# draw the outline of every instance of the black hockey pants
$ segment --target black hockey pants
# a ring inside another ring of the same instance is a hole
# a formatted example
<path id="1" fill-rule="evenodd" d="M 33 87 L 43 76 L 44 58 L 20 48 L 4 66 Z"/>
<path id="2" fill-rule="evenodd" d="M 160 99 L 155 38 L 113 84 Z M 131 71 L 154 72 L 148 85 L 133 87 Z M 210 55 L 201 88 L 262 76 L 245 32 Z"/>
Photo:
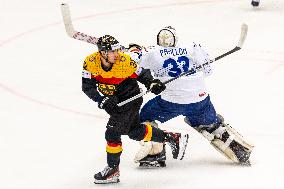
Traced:
<path id="1" fill-rule="evenodd" d="M 141 99 L 136 100 L 127 106 L 121 111 L 111 115 L 106 128 L 105 137 L 107 144 L 106 150 L 107 152 L 107 160 L 108 166 L 113 167 L 118 166 L 120 162 L 120 156 L 122 152 L 122 148 L 121 135 L 128 135 L 130 139 L 139 141 L 144 139 L 145 140 L 151 140 L 157 142 L 163 142 L 165 137 L 164 132 L 158 128 L 152 127 L 148 124 L 146 125 L 140 123 L 139 110 L 141 106 L 142 102 L 142 97 Z"/>

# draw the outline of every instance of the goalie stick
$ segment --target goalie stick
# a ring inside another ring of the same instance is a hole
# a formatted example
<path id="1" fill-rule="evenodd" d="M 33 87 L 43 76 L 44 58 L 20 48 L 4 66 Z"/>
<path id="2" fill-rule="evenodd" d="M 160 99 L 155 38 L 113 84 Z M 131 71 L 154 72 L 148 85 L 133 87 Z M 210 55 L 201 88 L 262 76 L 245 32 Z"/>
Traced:
<path id="1" fill-rule="evenodd" d="M 97 44 L 98 38 L 91 36 L 81 32 L 75 31 L 73 26 L 71 18 L 70 13 L 69 5 L 65 3 L 62 3 L 61 6 L 61 11 L 63 18 L 64 23 L 66 32 L 69 37 L 79 40 L 96 45 Z"/>
<path id="2" fill-rule="evenodd" d="M 229 51 L 221 55 L 220 55 L 213 59 L 207 62 L 189 70 L 188 71 L 181 74 L 168 80 L 162 83 L 167 84 L 181 77 L 186 75 L 190 75 L 196 72 L 196 71 L 200 71 L 202 70 L 204 66 L 208 65 L 218 60 L 235 52 L 240 50 L 242 47 L 246 38 L 247 34 L 248 28 L 247 24 L 242 24 L 241 28 L 241 32 L 240 36 L 239 41 L 236 47 Z M 119 103 L 118 102 L 118 106 L 122 106 L 134 100 L 143 96 L 149 92 L 151 91 L 149 90 L 147 90 L 132 97 L 126 100 Z"/>

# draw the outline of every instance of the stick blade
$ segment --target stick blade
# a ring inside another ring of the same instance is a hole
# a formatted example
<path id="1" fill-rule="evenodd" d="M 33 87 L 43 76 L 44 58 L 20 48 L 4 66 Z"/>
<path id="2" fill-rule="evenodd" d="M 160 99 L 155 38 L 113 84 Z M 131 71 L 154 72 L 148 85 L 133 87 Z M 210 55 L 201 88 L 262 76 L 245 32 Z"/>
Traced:
<path id="1" fill-rule="evenodd" d="M 71 19 L 69 5 L 66 3 L 62 3 L 61 6 L 61 10 L 62 14 L 65 27 L 66 33 L 67 33 L 69 37 L 73 37 L 73 35 L 77 32 L 74 29 Z"/>
<path id="2" fill-rule="evenodd" d="M 248 25 L 244 23 L 243 23 L 241 27 L 241 32 L 239 41 L 237 47 L 241 48 L 243 45 L 247 35 L 248 29 Z"/>

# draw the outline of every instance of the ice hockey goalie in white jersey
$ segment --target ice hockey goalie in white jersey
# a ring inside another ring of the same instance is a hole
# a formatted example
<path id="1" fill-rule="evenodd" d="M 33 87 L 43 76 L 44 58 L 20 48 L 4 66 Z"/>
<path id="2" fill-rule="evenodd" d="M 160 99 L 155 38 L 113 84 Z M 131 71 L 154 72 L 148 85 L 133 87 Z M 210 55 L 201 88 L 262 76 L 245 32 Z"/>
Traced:
<path id="1" fill-rule="evenodd" d="M 148 121 L 154 123 L 156 121 L 163 123 L 171 119 L 181 115 L 185 116 L 185 122 L 194 128 L 209 140 L 214 147 L 224 155 L 233 161 L 236 162 L 249 164 L 249 157 L 252 149 L 251 145 L 247 144 L 239 134 L 227 124 L 225 124 L 223 118 L 217 114 L 208 94 L 205 84 L 205 77 L 211 74 L 212 70 L 210 64 L 208 64 L 199 72 L 194 71 L 189 75 L 180 78 L 168 83 L 166 88 L 162 93 L 146 103 L 141 110 L 140 117 L 141 121 Z M 142 54 L 139 65 L 144 68 L 152 71 L 157 79 L 164 81 L 170 79 L 190 70 L 195 70 L 195 67 L 202 65 L 210 60 L 209 55 L 203 50 L 199 44 L 193 43 L 189 45 L 177 45 L 178 38 L 173 27 L 169 26 L 160 30 L 157 36 L 157 46 Z M 135 161 L 140 162 L 140 166 L 166 166 L 165 161 L 165 150 L 162 143 L 141 143 L 142 147 L 135 156 Z M 184 158 L 181 155 L 180 159 Z"/>
<path id="2" fill-rule="evenodd" d="M 171 38 L 167 41 L 168 40 L 164 37 L 164 30 L 162 30 L 159 35 L 162 36 L 159 38 L 160 42 L 158 43 L 164 45 L 162 46 L 158 46 L 154 49 L 151 50 L 143 56 L 139 65 L 144 68 L 149 69 L 154 73 L 154 76 L 162 81 L 165 81 L 182 73 L 194 68 L 198 63 L 202 64 L 209 60 L 208 54 L 201 49 L 200 45 L 193 43 L 187 46 L 169 47 L 163 47 L 167 44 L 174 46 L 177 41 L 177 38 Z M 161 95 L 161 99 L 171 102 L 179 104 L 189 104 L 199 102 L 205 99 L 208 95 L 205 85 L 204 77 L 211 74 L 211 69 L 210 64 L 204 68 L 203 72 L 197 72 L 188 76 L 181 78 L 167 84 L 167 88 L 165 90 Z"/>

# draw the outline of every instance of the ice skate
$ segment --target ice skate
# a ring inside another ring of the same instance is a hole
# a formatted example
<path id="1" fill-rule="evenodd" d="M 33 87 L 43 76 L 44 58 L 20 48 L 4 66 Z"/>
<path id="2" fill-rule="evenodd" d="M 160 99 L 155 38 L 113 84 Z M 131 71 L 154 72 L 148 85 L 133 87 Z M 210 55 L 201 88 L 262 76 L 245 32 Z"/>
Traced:
<path id="1" fill-rule="evenodd" d="M 106 166 L 103 171 L 100 172 L 94 175 L 95 180 L 94 183 L 99 184 L 118 183 L 120 180 L 119 181 L 120 172 L 118 167 L 112 168 L 108 166 Z"/>
<path id="2" fill-rule="evenodd" d="M 181 133 L 175 133 L 169 132 L 167 133 L 166 134 L 166 143 L 167 141 L 170 146 L 172 151 L 173 158 L 176 159 L 182 160 L 184 156 L 188 141 L 189 134 L 181 135 Z"/>

